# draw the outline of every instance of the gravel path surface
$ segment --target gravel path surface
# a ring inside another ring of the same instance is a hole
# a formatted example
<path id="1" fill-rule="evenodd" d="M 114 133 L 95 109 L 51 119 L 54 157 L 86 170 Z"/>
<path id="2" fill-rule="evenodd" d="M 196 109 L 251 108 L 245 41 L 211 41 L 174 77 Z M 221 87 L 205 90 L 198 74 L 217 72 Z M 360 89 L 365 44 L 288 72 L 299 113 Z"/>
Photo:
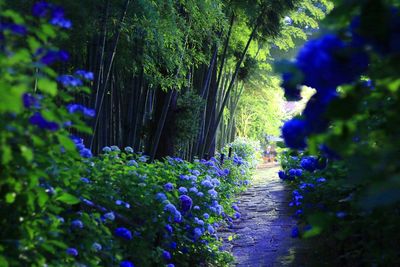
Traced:
<path id="1" fill-rule="evenodd" d="M 222 234 L 225 244 L 225 249 L 232 252 L 236 259 L 237 266 L 265 267 L 274 266 L 294 266 L 298 267 L 307 266 L 298 262 L 304 262 L 306 249 L 300 246 L 301 240 L 290 238 L 291 228 L 296 224 L 288 207 L 290 192 L 280 180 L 277 175 L 279 168 L 275 167 L 257 169 L 252 186 L 239 197 L 238 205 L 241 214 L 241 218 L 234 221 L 233 227 L 225 230 Z"/>

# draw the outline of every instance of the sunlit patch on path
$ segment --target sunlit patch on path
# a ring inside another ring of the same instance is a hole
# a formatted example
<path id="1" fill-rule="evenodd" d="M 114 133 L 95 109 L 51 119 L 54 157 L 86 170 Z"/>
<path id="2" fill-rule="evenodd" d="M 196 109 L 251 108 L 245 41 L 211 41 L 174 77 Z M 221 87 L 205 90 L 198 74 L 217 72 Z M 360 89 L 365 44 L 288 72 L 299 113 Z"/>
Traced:
<path id="1" fill-rule="evenodd" d="M 235 221 L 232 228 L 226 230 L 222 235 L 225 242 L 225 249 L 231 251 L 235 257 L 237 266 L 265 267 L 274 266 L 302 266 L 301 262 L 304 257 L 305 248 L 300 246 L 299 240 L 290 237 L 291 229 L 296 223 L 292 216 L 288 206 L 288 202 L 289 189 L 281 182 L 277 176 L 278 167 L 271 167 L 258 169 L 251 187 L 239 197 L 238 206 L 242 215 L 240 219 Z"/>

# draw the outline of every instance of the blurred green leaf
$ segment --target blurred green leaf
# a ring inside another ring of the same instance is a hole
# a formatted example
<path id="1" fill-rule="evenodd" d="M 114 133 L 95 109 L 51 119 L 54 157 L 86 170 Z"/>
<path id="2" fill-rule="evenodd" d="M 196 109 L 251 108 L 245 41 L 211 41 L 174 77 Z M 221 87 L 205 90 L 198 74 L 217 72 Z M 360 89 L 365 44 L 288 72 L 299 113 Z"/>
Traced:
<path id="1" fill-rule="evenodd" d="M 46 78 L 39 78 L 38 81 L 38 87 L 42 92 L 47 93 L 52 96 L 55 96 L 57 93 L 57 83 L 53 81 Z"/>
<path id="2" fill-rule="evenodd" d="M 75 197 L 75 196 L 65 192 L 64 192 L 59 195 L 61 196 L 59 196 L 55 199 L 64 203 L 69 204 L 71 205 L 76 204 L 80 202 L 79 198 Z"/>

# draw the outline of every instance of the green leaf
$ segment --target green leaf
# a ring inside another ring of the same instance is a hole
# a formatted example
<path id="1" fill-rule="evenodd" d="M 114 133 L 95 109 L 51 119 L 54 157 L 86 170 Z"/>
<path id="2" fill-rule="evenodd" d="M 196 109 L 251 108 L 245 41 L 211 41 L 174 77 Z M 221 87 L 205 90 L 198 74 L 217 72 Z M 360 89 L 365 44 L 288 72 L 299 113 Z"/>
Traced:
<path id="1" fill-rule="evenodd" d="M 2 151 L 2 163 L 4 164 L 8 164 L 12 159 L 12 152 L 11 147 L 5 144 L 3 144 Z"/>
<path id="2" fill-rule="evenodd" d="M 15 23 L 19 24 L 23 24 L 24 22 L 24 20 L 21 15 L 14 11 L 10 10 L 6 10 L 2 12 L 2 16 L 5 17 L 11 18 Z"/>
<path id="3" fill-rule="evenodd" d="M 65 136 L 61 134 L 60 133 L 57 137 L 61 145 L 68 151 L 75 151 L 76 149 L 74 142 L 68 137 Z"/>
<path id="4" fill-rule="evenodd" d="M 57 200 L 70 205 L 76 204 L 80 202 L 79 198 L 76 197 L 68 193 L 64 192 L 59 196 L 55 199 Z"/>
<path id="5" fill-rule="evenodd" d="M 57 83 L 46 78 L 39 78 L 38 81 L 38 87 L 42 92 L 47 93 L 52 96 L 55 96 L 57 93 Z"/>
<path id="6" fill-rule="evenodd" d="M 30 162 L 33 160 L 34 154 L 33 156 L 33 151 L 29 148 L 25 146 L 21 145 L 20 148 L 22 155 L 28 162 Z"/>
<path id="7" fill-rule="evenodd" d="M 0 266 L 6 267 L 10 266 L 9 265 L 6 259 L 2 256 L 0 256 Z"/>
<path id="8" fill-rule="evenodd" d="M 322 228 L 321 227 L 312 225 L 312 228 L 304 233 L 303 236 L 304 238 L 308 238 L 313 237 L 318 235 L 322 232 Z"/>
<path id="9" fill-rule="evenodd" d="M 8 83 L 0 81 L 0 113 L 9 112 L 19 113 L 22 110 L 23 106 L 22 99 L 22 95 L 24 92 L 26 88 L 24 85 L 16 85 L 11 87 Z"/>
<path id="10" fill-rule="evenodd" d="M 5 197 L 6 203 L 9 203 L 10 204 L 14 202 L 16 197 L 16 193 L 14 192 L 9 192 L 11 193 L 7 193 Z"/>
<path id="11" fill-rule="evenodd" d="M 47 201 L 49 198 L 48 194 L 43 190 L 38 190 L 38 203 L 39 207 L 44 207 L 44 205 Z"/>

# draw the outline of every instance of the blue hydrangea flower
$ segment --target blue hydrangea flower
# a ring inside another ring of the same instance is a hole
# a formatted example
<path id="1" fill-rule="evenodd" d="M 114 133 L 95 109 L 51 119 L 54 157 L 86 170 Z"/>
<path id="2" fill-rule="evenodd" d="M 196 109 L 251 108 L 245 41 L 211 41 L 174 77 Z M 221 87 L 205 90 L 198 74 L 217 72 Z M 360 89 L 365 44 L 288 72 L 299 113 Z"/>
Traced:
<path id="1" fill-rule="evenodd" d="M 167 198 L 165 194 L 161 192 L 160 192 L 156 194 L 156 199 L 161 202 L 167 200 Z"/>
<path id="2" fill-rule="evenodd" d="M 142 162 L 147 162 L 148 158 L 147 156 L 143 155 L 144 156 L 140 156 L 138 160 Z"/>
<path id="3" fill-rule="evenodd" d="M 175 267 L 175 265 L 171 263 L 166 266 L 168 267 Z"/>
<path id="4" fill-rule="evenodd" d="M 305 121 L 300 119 L 295 118 L 293 119 L 288 121 L 283 125 L 282 130 L 282 135 L 284 139 L 285 143 L 289 148 L 296 149 L 302 149 L 306 147 L 307 125 Z"/>
<path id="5" fill-rule="evenodd" d="M 203 216 L 205 219 L 209 219 L 210 215 L 208 213 L 204 213 Z"/>
<path id="6" fill-rule="evenodd" d="M 196 227 L 193 231 L 194 237 L 196 239 L 200 238 L 203 234 L 203 232 L 201 228 Z"/>
<path id="7" fill-rule="evenodd" d="M 194 210 L 200 210 L 200 207 L 196 205 L 196 206 L 193 207 Z"/>
<path id="8" fill-rule="evenodd" d="M 75 87 L 82 86 L 83 84 L 81 80 L 71 75 L 60 75 L 57 79 L 57 81 L 61 83 L 63 86 L 68 87 Z"/>
<path id="9" fill-rule="evenodd" d="M 202 181 L 201 184 L 203 186 L 209 188 L 213 188 L 214 186 L 210 180 L 206 179 Z"/>
<path id="10" fill-rule="evenodd" d="M 202 192 L 198 192 L 196 195 L 199 197 L 203 197 L 204 195 L 204 193 Z"/>
<path id="11" fill-rule="evenodd" d="M 164 185 L 164 189 L 167 191 L 172 191 L 174 188 L 173 184 L 169 182 Z"/>
<path id="12" fill-rule="evenodd" d="M 214 186 L 216 187 L 220 186 L 221 183 L 220 182 L 217 178 L 215 178 L 211 180 Z"/>
<path id="13" fill-rule="evenodd" d="M 59 129 L 59 125 L 55 122 L 47 121 L 39 112 L 35 112 L 29 119 L 29 122 L 33 125 L 38 126 L 38 127 L 46 130 L 55 131 Z"/>
<path id="14" fill-rule="evenodd" d="M 113 212 L 109 212 L 105 214 L 104 213 L 104 218 L 109 219 L 107 220 L 114 221 L 115 219 L 115 214 Z"/>
<path id="15" fill-rule="evenodd" d="M 80 155 L 84 158 L 91 158 L 93 155 L 91 151 L 87 148 L 85 148 L 79 151 Z"/>
<path id="16" fill-rule="evenodd" d="M 67 109 L 69 113 L 73 114 L 74 113 L 78 113 L 78 112 L 83 114 L 84 116 L 89 117 L 94 117 L 95 115 L 95 110 L 93 109 L 88 108 L 82 105 L 73 103 L 74 104 L 71 104 L 67 105 Z"/>
<path id="17" fill-rule="evenodd" d="M 281 169 L 278 173 L 279 178 L 283 180 L 284 180 L 288 177 L 286 177 L 286 173 L 282 170 Z"/>
<path id="18" fill-rule="evenodd" d="M 23 103 L 25 108 L 36 107 L 34 108 L 39 108 L 40 106 L 39 101 L 36 97 L 29 93 L 24 93 L 22 99 L 23 97 Z"/>
<path id="19" fill-rule="evenodd" d="M 62 17 L 55 17 L 51 19 L 50 22 L 52 25 L 62 27 L 60 28 L 70 29 L 72 26 L 72 22 L 68 19 L 66 19 Z"/>
<path id="20" fill-rule="evenodd" d="M 66 251 L 67 254 L 75 257 L 78 256 L 78 250 L 75 248 L 68 248 Z"/>
<path id="21" fill-rule="evenodd" d="M 194 193 L 198 193 L 198 189 L 195 187 L 193 187 L 189 189 L 189 191 Z"/>
<path id="22" fill-rule="evenodd" d="M 326 182 L 326 178 L 322 177 L 318 178 L 316 181 L 318 183 L 322 183 Z"/>
<path id="23" fill-rule="evenodd" d="M 236 219 L 237 219 L 241 218 L 241 214 L 239 212 L 235 212 L 235 216 L 234 214 L 235 218 Z"/>
<path id="24" fill-rule="evenodd" d="M 342 84 L 351 82 L 364 72 L 368 65 L 368 56 L 364 53 L 360 51 L 351 51 L 351 47 L 343 42 L 341 39 L 334 35 L 329 34 L 318 39 L 308 41 L 299 52 L 297 58 L 297 65 L 304 75 L 304 85 L 305 85 L 315 88 L 319 91 L 330 90 Z"/>
<path id="25" fill-rule="evenodd" d="M 181 194 L 185 194 L 189 191 L 184 187 L 180 187 L 178 190 L 179 193 Z"/>
<path id="26" fill-rule="evenodd" d="M 94 79 L 94 75 L 93 72 L 90 72 L 82 70 L 78 70 L 74 73 L 77 75 L 81 77 L 86 80 L 92 81 Z"/>
<path id="27" fill-rule="evenodd" d="M 65 51 L 62 50 L 58 51 L 52 50 L 50 50 L 40 58 L 40 62 L 43 64 L 48 65 L 50 65 L 57 61 L 64 62 L 68 61 L 69 57 L 69 54 Z M 42 52 L 41 49 L 38 53 Z"/>
<path id="28" fill-rule="evenodd" d="M 131 231 L 126 228 L 122 227 L 118 227 L 120 228 L 116 228 L 114 232 L 115 235 L 122 238 L 127 240 L 131 240 L 132 239 L 132 235 Z"/>
<path id="29" fill-rule="evenodd" d="M 342 219 L 346 217 L 347 215 L 347 213 L 342 211 L 340 211 L 336 213 L 336 217 L 340 219 Z"/>
<path id="30" fill-rule="evenodd" d="M 305 158 L 304 156 L 300 163 L 301 167 L 306 170 L 312 172 L 317 168 L 317 165 L 318 163 L 316 158 L 311 156 L 306 156 Z"/>
<path id="31" fill-rule="evenodd" d="M 89 179 L 85 177 L 81 177 L 80 180 L 83 182 L 88 184 L 89 182 L 90 184 L 90 179 Z"/>
<path id="32" fill-rule="evenodd" d="M 133 166 L 138 167 L 138 163 L 134 160 L 130 160 L 127 162 L 127 166 Z"/>
<path id="33" fill-rule="evenodd" d="M 74 229 L 82 229 L 84 226 L 83 222 L 79 220 L 73 220 L 71 223 L 71 227 Z"/>
<path id="34" fill-rule="evenodd" d="M 32 12 L 34 16 L 42 18 L 47 16 L 49 14 L 50 10 L 50 5 L 45 1 L 40 1 L 38 2 L 37 2 L 33 5 Z"/>
<path id="35" fill-rule="evenodd" d="M 117 146 L 114 145 L 110 147 L 112 151 L 116 152 L 120 152 L 120 148 Z"/>
<path id="36" fill-rule="evenodd" d="M 209 191 L 208 189 L 208 194 L 213 198 L 217 198 L 218 196 L 217 190 L 216 192 L 214 189 L 210 189 Z"/>
<path id="37" fill-rule="evenodd" d="M 168 233 L 172 234 L 173 232 L 173 227 L 171 225 L 167 224 L 165 227 L 165 229 L 166 229 Z"/>
<path id="38" fill-rule="evenodd" d="M 111 152 L 111 148 L 107 146 L 103 147 L 102 151 L 105 153 L 110 153 Z"/>
<path id="39" fill-rule="evenodd" d="M 167 211 L 171 213 L 175 213 L 176 209 L 176 208 L 173 204 L 169 203 L 168 204 L 164 206 L 164 211 Z"/>
<path id="40" fill-rule="evenodd" d="M 169 244 L 169 247 L 172 249 L 176 249 L 177 247 L 177 243 L 173 241 Z"/>
<path id="41" fill-rule="evenodd" d="M 302 170 L 300 169 L 296 169 L 295 172 L 295 176 L 299 177 L 302 176 Z"/>
<path id="42" fill-rule="evenodd" d="M 83 198 L 81 198 L 82 201 L 85 205 L 90 206 L 94 206 L 94 203 L 91 201 L 87 199 Z"/>
<path id="43" fill-rule="evenodd" d="M 191 173 L 197 176 L 201 175 L 200 174 L 200 171 L 196 170 L 192 170 Z"/>
<path id="44" fill-rule="evenodd" d="M 299 230 L 297 226 L 296 226 L 292 228 L 291 235 L 292 238 L 296 238 L 299 237 Z"/>
<path id="45" fill-rule="evenodd" d="M 132 147 L 128 146 L 124 148 L 124 149 L 126 153 L 130 153 L 130 154 L 134 153 L 134 151 Z"/>
<path id="46" fill-rule="evenodd" d="M 190 210 L 192 206 L 193 202 L 191 198 L 189 196 L 185 195 L 181 195 L 179 198 L 181 205 L 181 210 L 184 212 L 186 212 Z"/>
<path id="47" fill-rule="evenodd" d="M 95 251 L 101 251 L 102 249 L 102 248 L 101 244 L 100 244 L 96 242 L 92 244 L 92 249 Z"/>
<path id="48" fill-rule="evenodd" d="M 162 257 L 166 260 L 170 260 L 172 258 L 170 253 L 168 251 L 164 250 L 162 253 Z"/>
<path id="49" fill-rule="evenodd" d="M 118 266 L 123 267 L 135 267 L 133 263 L 127 260 L 125 260 L 119 263 L 121 264 Z"/>
<path id="50" fill-rule="evenodd" d="M 290 177 L 291 176 L 295 176 L 297 172 L 296 171 L 295 169 L 290 169 L 289 172 Z"/>
<path id="51" fill-rule="evenodd" d="M 203 226 L 204 225 L 204 221 L 200 219 L 199 220 L 196 216 L 194 220 L 196 224 Z"/>
<path id="52" fill-rule="evenodd" d="M 215 232 L 215 230 L 213 226 L 212 225 L 208 225 L 207 228 L 207 229 L 210 234 L 214 234 Z"/>

